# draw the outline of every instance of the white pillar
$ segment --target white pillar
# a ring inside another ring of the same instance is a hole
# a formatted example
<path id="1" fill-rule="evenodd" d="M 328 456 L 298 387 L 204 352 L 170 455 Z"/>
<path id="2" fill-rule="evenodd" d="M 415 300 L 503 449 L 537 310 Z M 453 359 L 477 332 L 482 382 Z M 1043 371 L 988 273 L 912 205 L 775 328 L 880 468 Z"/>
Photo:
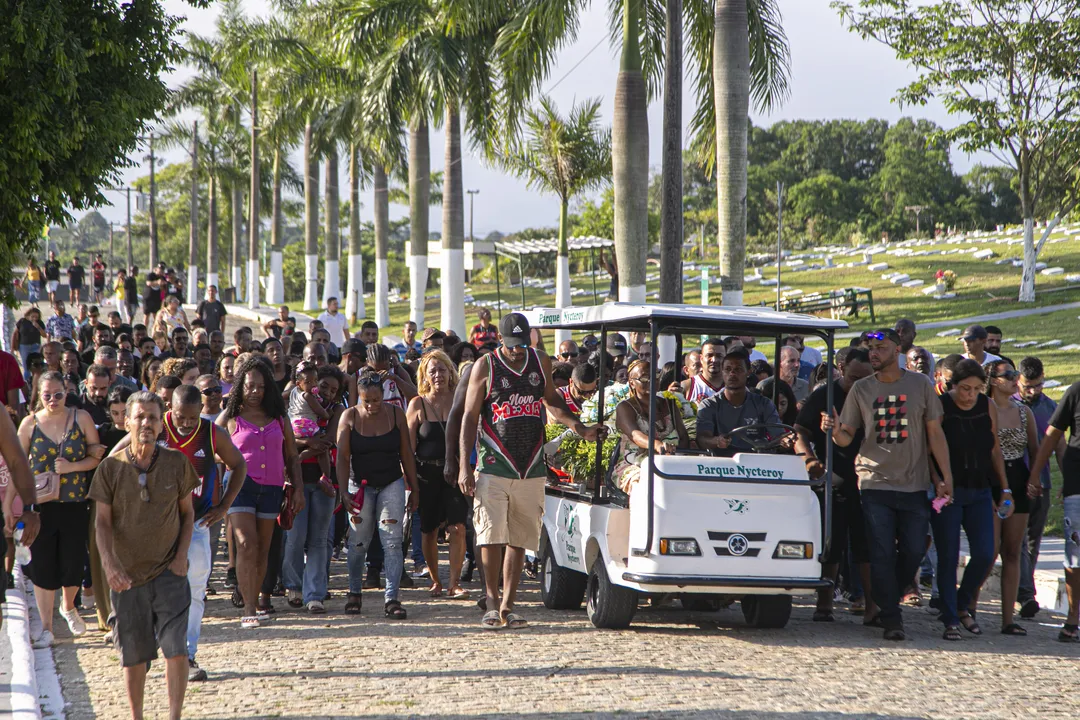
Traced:
<path id="1" fill-rule="evenodd" d="M 270 281 L 267 291 L 268 303 L 274 305 L 284 304 L 283 252 L 279 251 L 271 251 L 270 262 Z"/>
<path id="2" fill-rule="evenodd" d="M 341 299 L 339 271 L 339 261 L 335 260 L 327 260 L 325 263 L 325 274 L 323 296 L 323 306 L 329 298 L 334 297 Z"/>
<path id="3" fill-rule="evenodd" d="M 382 330 L 390 325 L 388 271 L 388 261 L 384 259 L 375 259 L 375 321 Z"/>
<path id="4" fill-rule="evenodd" d="M 349 255 L 347 261 L 347 288 L 345 305 L 346 309 L 346 316 L 350 318 L 354 315 L 359 319 L 366 319 L 366 310 L 363 295 L 362 255 Z"/>
<path id="5" fill-rule="evenodd" d="M 556 277 L 556 307 L 561 309 L 571 306 L 569 259 L 565 256 L 557 256 Z M 572 333 L 568 330 L 558 328 L 555 332 L 555 342 L 552 355 L 556 354 L 561 343 L 572 338 Z"/>
<path id="6" fill-rule="evenodd" d="M 260 268 L 258 259 L 248 259 L 247 290 L 247 304 L 249 308 L 253 309 L 258 307 L 260 303 L 261 292 L 259 283 L 260 279 L 259 274 Z"/>
<path id="7" fill-rule="evenodd" d="M 219 278 L 218 273 L 214 273 L 208 272 L 206 278 L 206 286 L 208 289 L 211 285 L 220 287 L 218 283 Z"/>
<path id="8" fill-rule="evenodd" d="M 739 307 L 743 306 L 743 290 L 722 290 L 722 304 L 726 307 Z"/>
<path id="9" fill-rule="evenodd" d="M 319 256 L 316 254 L 309 254 L 305 256 L 305 264 L 306 268 L 305 277 L 305 288 L 304 309 L 316 309 L 320 307 L 318 292 L 318 262 Z"/>
<path id="10" fill-rule="evenodd" d="M 428 275 L 428 255 L 413 255 L 410 270 L 410 319 L 416 323 L 418 335 L 425 327 L 425 293 Z"/>
<path id="11" fill-rule="evenodd" d="M 646 286 L 643 284 L 632 286 L 619 286 L 619 301 L 622 302 L 642 305 L 646 303 Z"/>
<path id="12" fill-rule="evenodd" d="M 679 361 L 676 357 L 676 339 L 674 335 L 662 334 L 657 338 L 657 347 L 659 358 L 659 366 L 662 368 L 667 362 L 674 361 Z"/>
<path id="13" fill-rule="evenodd" d="M 235 288 L 236 302 L 242 302 L 244 295 L 244 289 L 242 285 L 242 268 L 239 266 L 235 266 L 230 268 L 230 281 L 233 288 Z"/>
<path id="14" fill-rule="evenodd" d="M 464 270 L 464 249 L 451 249 L 443 248 L 440 253 L 441 265 L 441 323 L 440 330 L 445 331 L 452 329 L 461 338 L 466 339 L 464 313 L 464 289 L 465 285 Z"/>
<path id="15" fill-rule="evenodd" d="M 189 265 L 187 271 L 186 302 L 191 303 L 193 302 L 197 304 L 200 294 L 198 290 L 198 267 Z"/>

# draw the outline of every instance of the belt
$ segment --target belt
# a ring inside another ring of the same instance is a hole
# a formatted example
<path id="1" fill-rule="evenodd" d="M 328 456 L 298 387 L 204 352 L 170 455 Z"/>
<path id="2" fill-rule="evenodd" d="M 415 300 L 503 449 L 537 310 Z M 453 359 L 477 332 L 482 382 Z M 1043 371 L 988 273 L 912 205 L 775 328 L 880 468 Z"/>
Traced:
<path id="1" fill-rule="evenodd" d="M 418 462 L 423 465 L 429 465 L 437 467 L 445 467 L 445 459 L 433 459 L 427 460 L 418 458 Z"/>

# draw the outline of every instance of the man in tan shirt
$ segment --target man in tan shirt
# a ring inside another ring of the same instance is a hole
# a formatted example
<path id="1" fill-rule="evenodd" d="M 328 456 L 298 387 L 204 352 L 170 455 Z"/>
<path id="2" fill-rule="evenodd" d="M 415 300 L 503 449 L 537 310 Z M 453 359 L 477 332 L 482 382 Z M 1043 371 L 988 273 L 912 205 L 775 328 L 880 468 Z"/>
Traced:
<path id="1" fill-rule="evenodd" d="M 191 464 L 181 452 L 156 445 L 163 428 L 164 405 L 159 397 L 146 391 L 132 394 L 126 405 L 126 427 L 132 440 L 127 450 L 105 459 L 98 467 L 88 496 L 96 502 L 96 537 L 115 612 L 115 642 L 121 657 L 132 717 L 141 720 L 146 670 L 160 647 L 165 658 L 171 720 L 180 718 L 188 674 L 186 630 L 191 599 L 187 576 L 187 554 L 192 535 L 194 515 L 192 493 L 201 484 Z"/>

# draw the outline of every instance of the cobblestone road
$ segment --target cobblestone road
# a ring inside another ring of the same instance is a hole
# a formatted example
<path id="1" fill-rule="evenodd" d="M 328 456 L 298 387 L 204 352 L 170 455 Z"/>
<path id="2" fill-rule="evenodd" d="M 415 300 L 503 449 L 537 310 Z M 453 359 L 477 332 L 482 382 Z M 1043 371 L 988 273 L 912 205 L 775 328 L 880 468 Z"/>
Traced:
<path id="1" fill-rule="evenodd" d="M 879 630 L 863 629 L 861 620 L 842 610 L 833 624 L 812 623 L 810 607 L 798 606 L 786 630 L 751 630 L 745 626 L 737 606 L 715 613 L 691 613 L 676 609 L 642 610 L 628 631 L 595 631 L 582 612 L 552 612 L 541 607 L 537 583 L 526 581 L 521 609 L 535 625 L 522 631 L 485 632 L 479 626 L 480 613 L 472 601 L 431 600 L 422 589 L 402 591 L 410 619 L 397 623 L 382 618 L 380 592 L 366 591 L 362 617 L 342 615 L 345 563 L 334 562 L 329 615 L 317 617 L 289 609 L 276 597 L 277 615 L 265 628 L 242 632 L 227 595 L 211 596 L 198 657 L 211 681 L 188 686 L 185 718 L 345 718 L 404 717 L 477 718 L 675 717 L 798 718 L 808 717 L 941 718 L 980 717 L 1023 718 L 1078 717 L 1080 702 L 1075 692 L 1080 647 L 1058 644 L 1055 627 L 1027 620 L 1028 638 L 1001 637 L 992 604 L 984 603 L 981 618 L 986 634 L 953 644 L 940 639 L 940 626 L 923 608 L 905 611 L 910 640 L 897 644 L 882 642 Z M 127 707 L 117 654 L 93 631 L 77 641 L 62 636 L 55 652 L 70 719 L 126 717 Z M 157 662 L 148 679 L 147 717 L 163 717 L 166 709 L 163 667 Z M 215 572 L 214 583 L 221 589 L 221 573 Z"/>

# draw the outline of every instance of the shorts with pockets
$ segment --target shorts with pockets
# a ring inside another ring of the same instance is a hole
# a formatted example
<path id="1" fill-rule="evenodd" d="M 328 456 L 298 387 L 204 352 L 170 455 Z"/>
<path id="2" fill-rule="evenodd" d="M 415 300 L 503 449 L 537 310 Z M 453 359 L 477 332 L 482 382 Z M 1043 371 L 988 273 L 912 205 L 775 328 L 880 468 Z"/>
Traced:
<path id="1" fill-rule="evenodd" d="M 165 569 L 160 575 L 146 583 L 122 592 L 110 591 L 113 611 L 112 621 L 115 632 L 115 645 L 120 654 L 123 668 L 137 666 L 156 659 L 159 648 L 166 659 L 187 655 L 187 629 L 191 595 L 188 580 Z"/>
<path id="2" fill-rule="evenodd" d="M 55 280 L 48 280 L 47 283 L 47 291 L 50 293 L 55 293 L 59 286 L 59 281 Z"/>
<path id="3" fill-rule="evenodd" d="M 284 488 L 280 486 L 261 484 L 249 477 L 246 478 L 242 487 L 228 511 L 228 514 L 245 513 L 254 513 L 258 519 L 276 519 L 280 512 L 284 494 Z"/>
<path id="4" fill-rule="evenodd" d="M 545 478 L 520 479 L 477 473 L 476 478 L 474 506 L 474 523 L 477 546 L 490 545 L 508 545 L 536 552 L 538 548 L 545 500 Z"/>
<path id="5" fill-rule="evenodd" d="M 40 516 L 40 530 L 31 546 L 32 559 L 26 570 L 28 576 L 34 585 L 45 590 L 56 590 L 62 587 L 77 587 L 82 585 L 84 579 L 89 535 L 89 502 L 64 502 L 54 501 L 33 506 Z"/>
<path id="6" fill-rule="evenodd" d="M 467 520 L 469 505 L 468 501 L 457 486 L 448 484 L 443 477 L 443 466 L 418 461 L 417 468 L 419 491 L 419 504 L 421 531 L 425 533 L 435 532 L 445 522 L 448 526 L 463 525 Z"/>

